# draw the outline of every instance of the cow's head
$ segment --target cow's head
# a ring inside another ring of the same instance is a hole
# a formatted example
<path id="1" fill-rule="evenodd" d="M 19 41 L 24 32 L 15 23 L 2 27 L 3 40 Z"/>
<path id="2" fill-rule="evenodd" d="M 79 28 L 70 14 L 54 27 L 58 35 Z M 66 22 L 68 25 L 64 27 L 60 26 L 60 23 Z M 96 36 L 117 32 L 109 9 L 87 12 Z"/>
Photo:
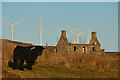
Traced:
<path id="1" fill-rule="evenodd" d="M 31 57 L 32 57 L 31 60 L 30 59 L 32 66 L 39 55 L 42 55 L 43 50 L 47 47 L 39 46 L 32 46 L 28 49 L 30 49 Z"/>
<path id="2" fill-rule="evenodd" d="M 29 49 L 31 50 L 33 54 L 40 55 L 42 55 L 43 50 L 47 47 L 44 46 L 34 46 L 31 48 Z"/>

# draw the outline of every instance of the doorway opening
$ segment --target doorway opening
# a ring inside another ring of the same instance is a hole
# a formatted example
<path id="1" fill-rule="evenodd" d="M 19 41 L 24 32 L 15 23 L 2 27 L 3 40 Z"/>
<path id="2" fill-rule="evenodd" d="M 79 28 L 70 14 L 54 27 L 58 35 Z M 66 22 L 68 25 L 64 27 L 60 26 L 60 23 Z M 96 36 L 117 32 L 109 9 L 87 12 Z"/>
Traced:
<path id="1" fill-rule="evenodd" d="M 95 51 L 95 48 L 93 46 L 92 50 Z"/>
<path id="2" fill-rule="evenodd" d="M 85 47 L 83 47 L 83 52 L 85 55 Z"/>
<path id="3" fill-rule="evenodd" d="M 74 51 L 76 51 L 76 46 L 74 46 Z"/>

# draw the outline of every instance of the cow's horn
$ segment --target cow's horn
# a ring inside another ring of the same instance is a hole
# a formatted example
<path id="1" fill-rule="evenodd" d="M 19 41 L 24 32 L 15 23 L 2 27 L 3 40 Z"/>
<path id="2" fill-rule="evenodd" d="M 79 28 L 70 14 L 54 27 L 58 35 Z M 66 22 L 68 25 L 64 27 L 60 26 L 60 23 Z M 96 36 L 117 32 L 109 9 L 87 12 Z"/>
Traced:
<path id="1" fill-rule="evenodd" d="M 36 49 L 34 48 L 36 47 L 32 47 L 32 48 L 29 49 L 31 50 Z"/>
<path id="2" fill-rule="evenodd" d="M 45 46 L 43 46 L 43 48 L 48 48 Z"/>

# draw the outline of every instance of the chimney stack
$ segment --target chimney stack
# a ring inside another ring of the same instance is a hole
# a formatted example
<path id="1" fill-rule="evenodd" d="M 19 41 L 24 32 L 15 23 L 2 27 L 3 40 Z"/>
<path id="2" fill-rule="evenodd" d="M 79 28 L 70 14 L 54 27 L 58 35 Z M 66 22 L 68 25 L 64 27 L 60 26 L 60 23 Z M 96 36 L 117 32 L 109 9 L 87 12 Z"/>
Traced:
<path id="1" fill-rule="evenodd" d="M 96 36 L 97 33 L 96 32 L 92 32 L 92 39 L 98 38 Z"/>
<path id="2" fill-rule="evenodd" d="M 66 37 L 66 31 L 64 30 L 62 30 L 62 36 Z"/>

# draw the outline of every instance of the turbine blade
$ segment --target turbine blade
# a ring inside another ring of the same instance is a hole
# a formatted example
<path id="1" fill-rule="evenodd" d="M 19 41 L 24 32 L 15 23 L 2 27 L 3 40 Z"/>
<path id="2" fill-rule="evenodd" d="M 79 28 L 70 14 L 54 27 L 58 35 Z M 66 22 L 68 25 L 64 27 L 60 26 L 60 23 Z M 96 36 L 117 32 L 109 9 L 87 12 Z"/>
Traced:
<path id="1" fill-rule="evenodd" d="M 7 20 L 1 19 L 4 21 L 10 25 L 11 25 L 11 23 L 6 21 Z"/>
<path id="2" fill-rule="evenodd" d="M 44 31 L 49 33 L 51 33 L 45 30 L 46 29 L 41 29 Z"/>
<path id="3" fill-rule="evenodd" d="M 76 31 L 80 29 L 81 28 L 83 28 L 81 26 L 74 31 Z"/>
<path id="4" fill-rule="evenodd" d="M 67 26 L 66 27 L 68 28 L 74 31 L 75 31 L 75 30 Z"/>
<path id="5" fill-rule="evenodd" d="M 85 35 L 81 35 L 84 36 L 89 35 L 87 34 L 83 34 Z"/>
<path id="6" fill-rule="evenodd" d="M 84 31 L 78 34 L 78 35 L 82 34 L 86 31 Z"/>
<path id="7" fill-rule="evenodd" d="M 23 19 L 21 20 L 20 20 L 14 23 L 13 25 L 17 24 L 23 20 L 25 20 Z"/>
<path id="8" fill-rule="evenodd" d="M 32 33 L 36 32 L 42 29 L 40 28 L 38 29 L 33 32 Z"/>
<path id="9" fill-rule="evenodd" d="M 89 29 L 88 33 L 91 31 L 92 27 L 92 25 Z"/>
<path id="10" fill-rule="evenodd" d="M 37 25 L 35 26 L 39 26 L 41 25 Z"/>
<path id="11" fill-rule="evenodd" d="M 78 35 L 77 34 L 71 31 L 74 35 Z"/>

